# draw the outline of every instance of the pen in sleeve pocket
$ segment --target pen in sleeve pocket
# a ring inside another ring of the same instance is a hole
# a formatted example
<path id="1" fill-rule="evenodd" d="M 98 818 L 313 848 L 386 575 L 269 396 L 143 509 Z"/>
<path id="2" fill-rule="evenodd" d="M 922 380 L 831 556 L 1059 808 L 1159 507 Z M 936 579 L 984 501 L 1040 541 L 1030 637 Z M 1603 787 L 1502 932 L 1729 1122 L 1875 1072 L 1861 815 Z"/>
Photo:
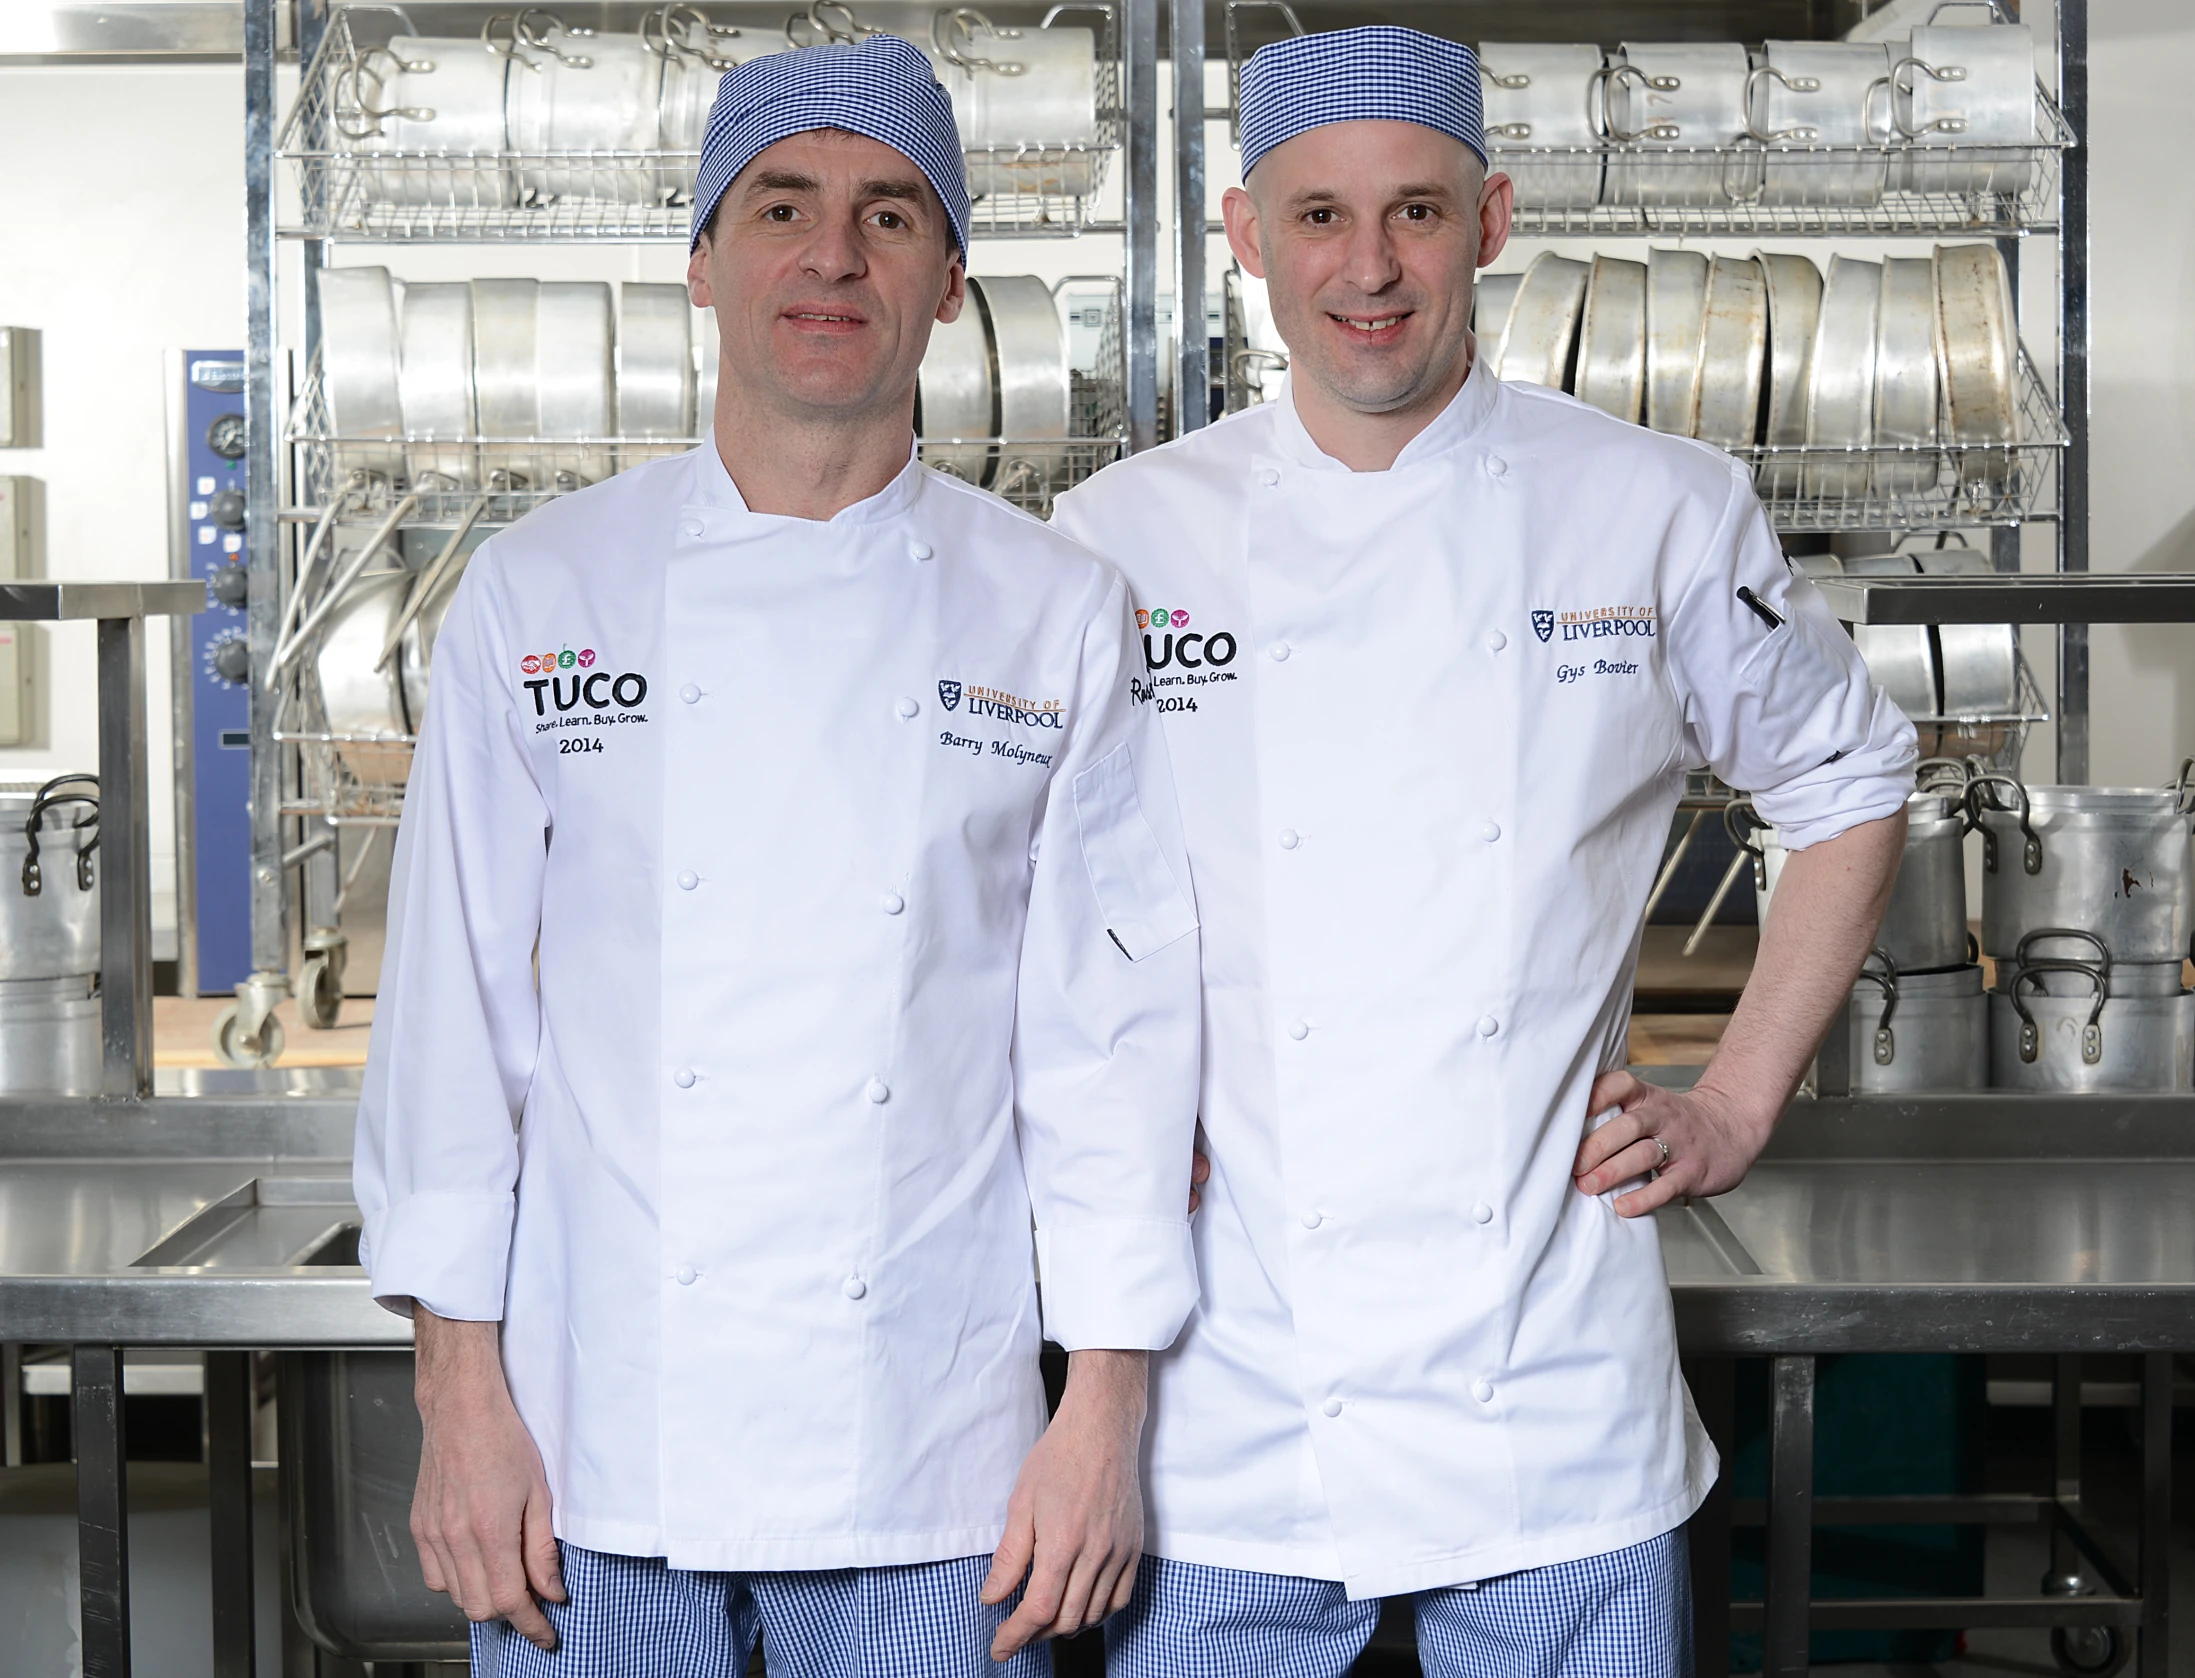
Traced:
<path id="1" fill-rule="evenodd" d="M 1781 628 L 1786 620 L 1766 603 L 1748 586 L 1740 585 L 1736 590 L 1736 597 L 1771 629 Z"/>

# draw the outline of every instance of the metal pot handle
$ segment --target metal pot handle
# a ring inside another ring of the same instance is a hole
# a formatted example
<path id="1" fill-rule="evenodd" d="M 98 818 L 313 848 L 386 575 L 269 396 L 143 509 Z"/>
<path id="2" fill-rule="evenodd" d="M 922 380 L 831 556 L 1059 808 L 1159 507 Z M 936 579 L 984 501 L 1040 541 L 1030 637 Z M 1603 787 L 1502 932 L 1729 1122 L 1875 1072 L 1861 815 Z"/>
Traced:
<path id="1" fill-rule="evenodd" d="M 795 38 L 794 25 L 804 22 L 824 41 L 848 44 L 886 32 L 860 21 L 847 0 L 812 0 L 805 12 L 792 14 L 786 22 L 785 35 L 789 45 L 796 49 L 813 43 Z M 842 25 L 828 21 L 826 14 L 834 14 L 845 21 Z"/>
<path id="2" fill-rule="evenodd" d="M 1027 73 L 1026 64 L 991 59 L 975 52 L 975 27 L 980 25 L 985 32 L 998 39 L 1020 38 L 1020 30 L 997 28 L 981 11 L 969 6 L 941 8 L 932 14 L 931 35 L 936 50 L 947 62 L 972 74 L 978 70 L 989 70 L 1005 76 L 1018 76 Z M 957 32 L 962 44 L 957 47 L 946 40 L 946 33 Z"/>
<path id="3" fill-rule="evenodd" d="M 576 40 L 590 37 L 596 32 L 590 27 L 566 25 L 560 16 L 542 8 L 528 6 L 514 13 L 494 13 L 484 20 L 480 35 L 486 50 L 539 72 L 543 66 L 524 49 L 545 53 L 570 68 L 591 68 L 595 60 L 584 54 L 567 54 L 551 40 L 551 32 Z M 499 38 L 495 30 L 504 25 L 511 31 L 508 40 Z"/>
<path id="4" fill-rule="evenodd" d="M 1884 994 L 1884 1007 L 1873 1036 L 1872 1053 L 1876 1064 L 1884 1067 L 1894 1063 L 1896 1050 L 1891 1024 L 1898 1002 L 1898 979 L 1895 961 L 1888 951 L 1878 946 L 1872 952 L 1856 978 L 1876 984 Z M 1879 961 L 1884 971 L 1876 972 L 1871 964 Z"/>
<path id="5" fill-rule="evenodd" d="M 2070 972 L 2086 975 L 2094 987 L 2094 1002 L 2082 1035 L 2082 1056 L 2084 1063 L 2092 1066 L 2100 1063 L 2102 1056 L 2101 1014 L 2108 996 L 2107 976 L 2090 965 L 2072 960 L 2050 959 L 2023 965 L 2016 971 L 2009 989 L 2009 998 L 2020 1018 L 2019 1054 L 2023 1063 L 2031 1064 L 2039 1058 L 2039 1031 L 2022 998 L 2021 986 L 2032 977 L 2054 972 Z"/>
<path id="6" fill-rule="evenodd" d="M 374 58 L 386 57 L 399 73 L 423 74 L 432 72 L 436 67 L 432 60 L 406 61 L 384 47 L 375 47 L 353 55 L 348 63 L 338 70 L 331 86 L 332 123 L 341 137 L 355 141 L 380 136 L 384 119 L 392 117 L 421 122 L 434 121 L 437 113 L 433 108 L 403 107 L 377 108 L 369 103 L 364 85 Z M 343 96 L 346 87 L 351 95 L 347 104 Z"/>
<path id="7" fill-rule="evenodd" d="M 1731 800 L 1724 807 L 1723 820 L 1727 832 L 1738 849 L 1681 952 L 1682 957 L 1690 957 L 1700 945 L 1732 888 L 1747 857 L 1754 859 L 1757 884 L 1765 890 L 1765 853 L 1750 843 L 1744 826 L 1749 822 L 1755 830 L 1764 830 L 1769 824 L 1762 822 L 1749 799 L 1741 796 Z"/>
<path id="8" fill-rule="evenodd" d="M 1973 778 L 1982 771 L 1979 760 L 1937 757 L 1922 759 L 1916 767 L 1916 792 L 1952 797 L 1962 822 L 1962 834 L 1973 831 L 1977 824 L 1977 818 L 1968 794 Z"/>
<path id="9" fill-rule="evenodd" d="M 2009 786 L 2016 792 L 2018 822 L 2024 837 L 2023 864 L 2025 872 L 2031 876 L 2039 874 L 2043 864 L 2043 845 L 2032 825 L 2029 798 L 2024 784 L 2014 776 L 1992 773 L 1975 776 L 1967 788 L 1971 825 L 1982 827 L 1984 838 L 1984 863 L 1986 872 L 1993 873 L 1998 869 L 1997 835 L 1979 820 L 1984 805 L 1983 788 L 1991 786 Z M 1986 807 L 2004 813 L 2006 807 L 1991 800 Z"/>
<path id="10" fill-rule="evenodd" d="M 70 773 L 52 778 L 39 788 L 25 823 L 26 855 L 21 874 L 21 888 L 26 898 L 42 895 L 43 871 L 39 858 L 39 833 L 45 811 L 68 804 L 87 804 L 93 812 L 87 817 L 81 817 L 73 824 L 78 830 L 88 826 L 96 829 L 99 809 L 98 780 L 95 774 Z M 94 886 L 91 857 L 98 844 L 97 833 L 77 851 L 77 889 L 90 892 Z M 90 791 L 67 789 L 88 786 Z"/>
<path id="11" fill-rule="evenodd" d="M 714 24 L 699 7 L 681 0 L 674 0 L 642 15 L 637 29 L 644 47 L 654 55 L 666 60 L 699 64 L 708 69 L 720 72 L 736 67 L 736 60 L 720 58 L 709 50 L 709 43 L 717 38 L 737 38 L 741 32 L 736 26 Z M 703 45 L 694 45 L 694 30 L 700 31 Z"/>
<path id="12" fill-rule="evenodd" d="M 2028 954 L 2030 947 L 2038 941 L 2052 938 L 2080 940 L 2093 947 L 2097 954 L 2093 962 L 2084 964 L 2100 970 L 2107 992 L 2113 959 L 2108 945 L 2098 936 L 2089 931 L 2067 928 L 2038 928 L 2030 931 L 2020 938 L 2016 946 L 2014 961 L 2015 969 L 2042 965 L 2045 959 L 2072 959 L 2068 958 L 2041 958 L 2031 961 Z"/>
<path id="13" fill-rule="evenodd" d="M 2182 815 L 2195 814 L 2195 755 L 2183 760 L 2172 785 L 2175 796 L 2175 810 Z"/>
<path id="14" fill-rule="evenodd" d="M 1626 63 L 1603 68 L 1593 73 L 1588 85 L 1588 112 L 1594 126 L 1604 139 L 1627 144 L 1641 140 L 1672 141 L 1682 138 L 1680 126 L 1674 123 L 1652 123 L 1637 132 L 1620 131 L 1614 124 L 1608 96 L 1608 88 L 1617 81 L 1636 82 L 1644 89 L 1655 91 L 1677 91 L 1682 87 L 1681 78 L 1669 75 L 1651 75 L 1637 66 Z"/>
<path id="15" fill-rule="evenodd" d="M 1788 129 L 1766 131 L 1754 121 L 1756 90 L 1770 78 L 1780 82 L 1787 90 L 1797 93 L 1818 93 L 1822 85 L 1818 77 L 1803 76 L 1793 77 L 1775 65 L 1760 65 L 1749 72 L 1744 88 L 1742 109 L 1745 115 L 1747 133 L 1758 142 L 1767 143 L 1790 140 L 1817 141 L 1820 137 L 1820 128 L 1801 124 Z"/>
<path id="16" fill-rule="evenodd" d="M 1930 133 L 1957 134 L 1964 133 L 1969 125 L 1964 118 L 1948 116 L 1937 118 L 1917 128 L 1910 124 L 1910 110 L 1915 86 L 1900 80 L 1900 72 L 1910 69 L 1925 73 L 1931 80 L 1948 83 L 1965 83 L 1968 73 L 1966 67 L 1958 65 L 1935 66 L 1910 55 L 1893 63 L 1887 79 L 1890 90 L 1890 114 L 1892 125 L 1899 136 L 1908 141 L 1919 139 Z M 1902 93 L 1906 100 L 1905 112 L 1901 114 L 1898 97 Z"/>

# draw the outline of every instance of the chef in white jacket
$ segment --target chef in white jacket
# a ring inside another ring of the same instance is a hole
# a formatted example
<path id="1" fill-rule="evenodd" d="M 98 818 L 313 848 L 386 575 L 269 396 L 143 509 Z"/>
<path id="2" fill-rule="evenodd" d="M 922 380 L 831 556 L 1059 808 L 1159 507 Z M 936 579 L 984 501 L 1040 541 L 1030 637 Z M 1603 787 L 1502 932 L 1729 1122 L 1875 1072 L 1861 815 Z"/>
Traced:
<path id="1" fill-rule="evenodd" d="M 1148 656 L 1130 691 L 1166 723 L 1189 840 L 1206 983 L 1202 1126 L 1212 1171 L 1196 1230 L 1202 1299 L 1179 1343 L 1155 1362 L 1147 1468 L 1151 1557 L 1129 1611 L 1108 1624 L 1115 1678 L 1345 1673 L 1387 1595 L 1415 1594 L 1423 1664 L 1433 1674 L 1675 1673 L 1690 1664 L 1682 1525 L 1717 1472 L 1681 1380 L 1652 1209 L 1736 1184 L 1762 1146 L 1869 947 L 1897 863 L 1915 742 L 1809 584 L 1792 576 L 1740 464 L 1703 444 L 1649 434 L 1538 385 L 1499 383 L 1468 333 L 1473 268 L 1497 256 L 1509 226 L 1509 180 L 1486 173 L 1477 65 L 1469 49 L 1399 28 L 1297 37 L 1257 53 L 1240 84 L 1245 189 L 1225 195 L 1231 246 L 1266 283 L 1293 368 L 1281 398 L 1112 467 L 1060 499 L 1054 523 L 1128 572 Z M 1688 767 L 1703 765 L 1750 793 L 1793 850 L 1745 997 L 1713 1063 L 1690 1094 L 1650 1090 L 1621 1070 L 1643 908 Z"/>
<path id="2" fill-rule="evenodd" d="M 738 1678 L 761 1629 L 773 1675 L 1048 1672 L 1044 1644 L 1125 1602 L 1141 1547 L 1136 1462 L 1147 1353 L 1170 1342 L 1195 1298 L 1186 1204 L 1198 1052 L 1196 929 L 1162 729 L 1129 691 L 1137 638 L 1119 575 L 1033 518 L 915 462 L 910 414 L 929 326 L 962 306 L 968 205 L 950 105 L 918 50 L 888 38 L 766 57 L 726 75 L 704 145 L 689 279 L 723 340 L 713 437 L 700 448 L 549 503 L 478 550 L 446 620 L 398 844 L 386 961 L 358 1128 L 356 1180 L 374 1295 L 415 1319 L 425 1444 L 413 1524 L 427 1580 L 473 1618 L 478 1672 Z M 1040 1329 L 1072 1352 L 1065 1397 L 1049 1432 L 1037 1362 Z"/>

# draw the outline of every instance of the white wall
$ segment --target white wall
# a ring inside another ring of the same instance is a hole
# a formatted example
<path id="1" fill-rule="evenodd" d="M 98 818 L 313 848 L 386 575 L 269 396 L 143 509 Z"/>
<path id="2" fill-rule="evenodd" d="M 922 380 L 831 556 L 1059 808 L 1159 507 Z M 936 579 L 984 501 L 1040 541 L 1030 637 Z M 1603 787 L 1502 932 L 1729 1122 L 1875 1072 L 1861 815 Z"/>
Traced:
<path id="1" fill-rule="evenodd" d="M 2195 11 L 2182 0 L 2111 0 L 2090 8 L 2094 225 L 2094 383 L 2092 563 L 2097 570 L 2195 572 L 2195 238 L 2195 175 L 2187 166 L 2183 140 L 2188 104 L 2184 68 L 2195 51 Z M 2195 627 L 2098 626 L 2092 642 L 2093 779 L 2102 784 L 2155 784 L 2195 747 Z"/>
<path id="2" fill-rule="evenodd" d="M 241 71 L 232 67 L 0 68 L 0 322 L 43 332 L 45 447 L 0 451 L 0 473 L 33 475 L 47 482 L 47 573 L 74 578 L 151 578 L 167 574 L 163 350 L 240 346 L 243 335 Z M 45 629 L 42 738 L 34 746 L 0 749 L 0 780 L 96 768 L 92 625 L 84 622 Z M 148 636 L 152 756 L 151 792 L 156 920 L 172 928 L 173 844 L 166 629 L 156 624 Z"/>

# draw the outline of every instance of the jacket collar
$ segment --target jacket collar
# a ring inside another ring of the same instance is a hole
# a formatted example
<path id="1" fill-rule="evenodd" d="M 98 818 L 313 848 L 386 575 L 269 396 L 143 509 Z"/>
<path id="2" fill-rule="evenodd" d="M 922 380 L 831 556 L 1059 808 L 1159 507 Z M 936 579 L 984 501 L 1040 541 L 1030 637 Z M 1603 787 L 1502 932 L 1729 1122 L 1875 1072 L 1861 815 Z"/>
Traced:
<path id="1" fill-rule="evenodd" d="M 1398 471 L 1435 460 L 1474 438 L 1488 423 L 1496 402 L 1499 383 L 1474 343 L 1471 369 L 1464 384 L 1448 404 L 1400 453 L 1389 471 Z M 1287 376 L 1280 399 L 1275 404 L 1275 444 L 1280 453 L 1295 464 L 1309 469 L 1345 472 L 1351 469 L 1321 450 L 1304 425 L 1293 401 L 1293 373 Z"/>
<path id="2" fill-rule="evenodd" d="M 922 488 L 927 469 L 920 464 L 914 441 L 910 438 L 907 465 L 876 494 L 845 507 L 823 523 L 780 515 L 751 513 L 717 449 L 712 430 L 692 456 L 686 505 L 735 513 L 743 534 L 761 535 L 790 525 L 829 529 L 876 523 L 905 514 Z"/>

